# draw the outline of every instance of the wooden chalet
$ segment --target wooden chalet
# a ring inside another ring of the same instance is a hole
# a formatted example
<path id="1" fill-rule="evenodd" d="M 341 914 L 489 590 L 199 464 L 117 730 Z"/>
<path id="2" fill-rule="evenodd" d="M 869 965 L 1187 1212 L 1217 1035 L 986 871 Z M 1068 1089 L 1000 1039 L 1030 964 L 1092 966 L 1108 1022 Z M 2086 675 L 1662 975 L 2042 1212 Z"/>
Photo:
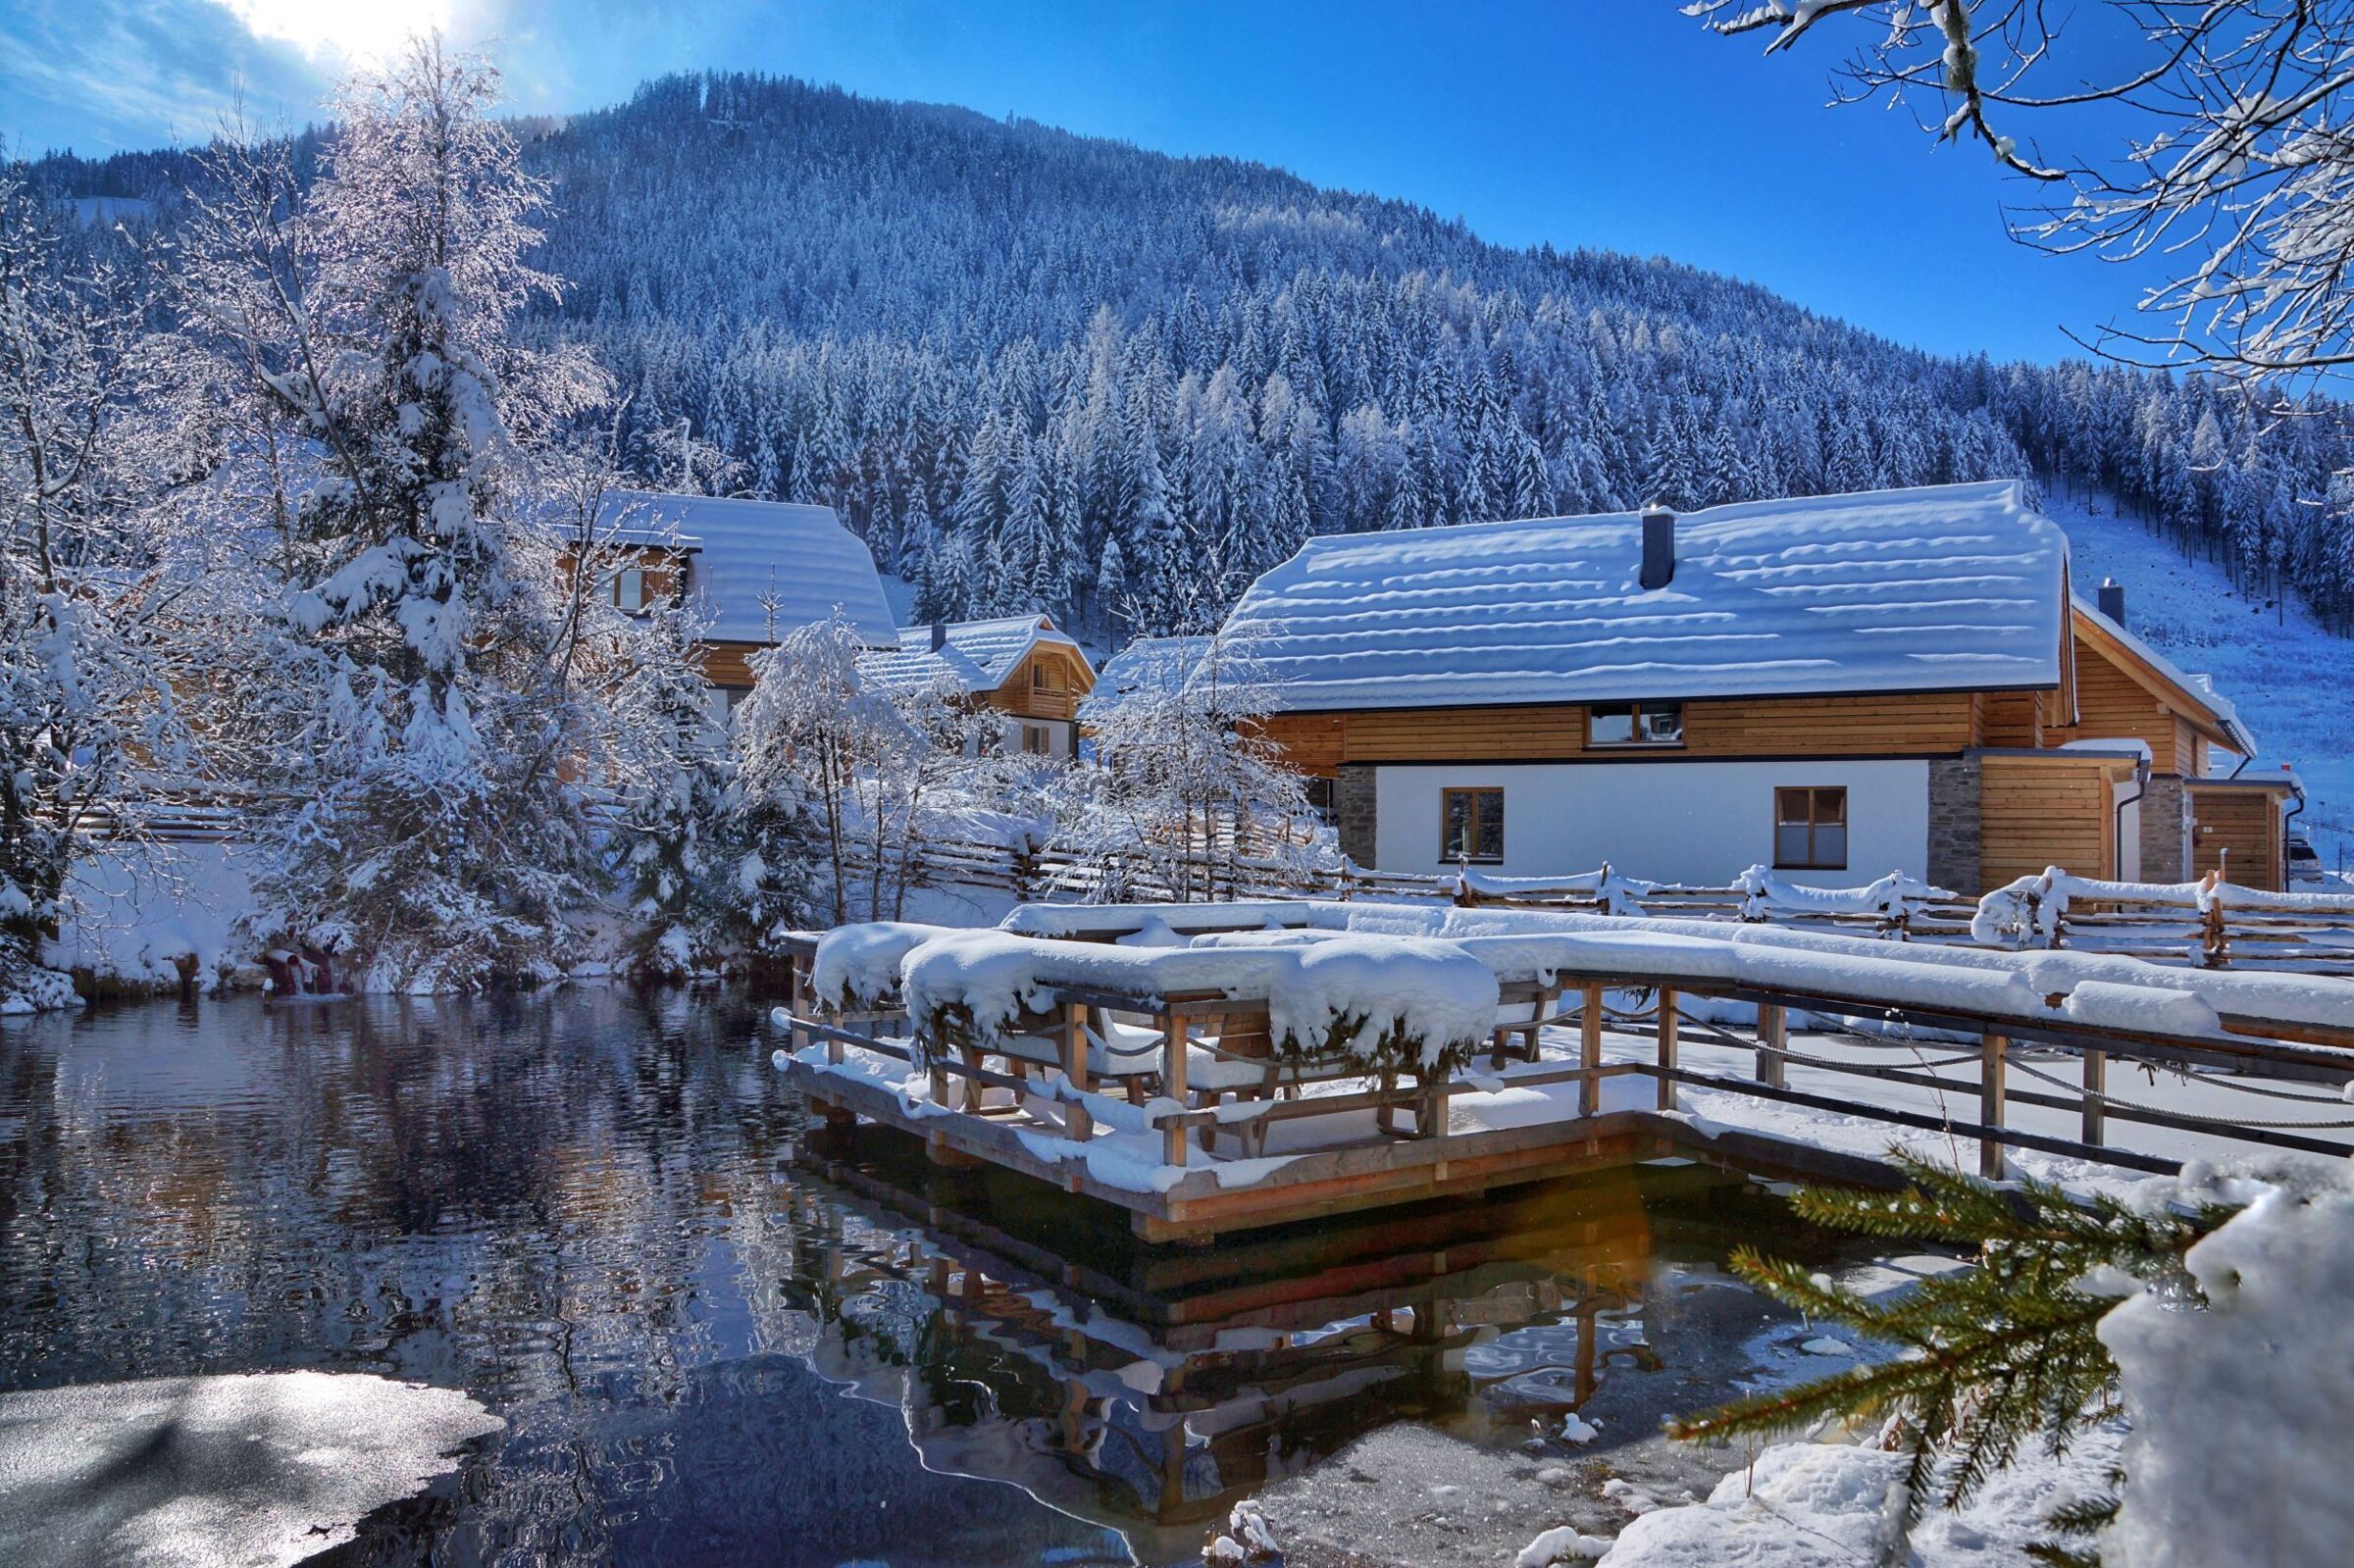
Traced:
<path id="1" fill-rule="evenodd" d="M 1511 874 L 1549 875 L 1605 862 L 1653 880 L 1718 885 L 1758 863 L 1814 885 L 1842 885 L 1900 868 L 1971 894 L 2055 865 L 2083 876 L 2176 883 L 2226 857 L 2233 881 L 2281 886 L 2293 785 L 2216 777 L 2256 750 L 2227 701 L 2126 631 L 2121 617 L 2074 597 L 2066 535 L 2006 481 L 1726 505 L 1680 518 L 1669 512 L 1484 523 L 1405 532 L 1319 537 L 1253 584 L 1231 619 L 1251 629 L 1255 666 L 1275 698 L 1267 732 L 1328 788 L 1344 850 L 1360 866 L 1410 873 L 1468 863 Z"/>
<path id="2" fill-rule="evenodd" d="M 1096 684 L 1096 672 L 1083 649 L 1042 613 L 986 620 L 898 628 L 895 647 L 874 650 L 860 660 L 861 685 L 888 693 L 942 688 L 975 707 L 992 708 L 1004 716 L 1001 745 L 1007 749 L 1065 760 L 1075 757 L 1079 708 Z"/>
<path id="3" fill-rule="evenodd" d="M 622 608 L 635 611 L 665 601 L 693 603 L 704 624 L 701 669 L 714 688 L 714 702 L 730 709 L 752 687 L 751 656 L 795 629 L 843 614 L 867 647 L 896 648 L 898 633 L 869 549 L 826 506 L 645 491 L 616 491 L 608 500 L 599 535 L 637 558 L 614 573 L 607 590 Z"/>

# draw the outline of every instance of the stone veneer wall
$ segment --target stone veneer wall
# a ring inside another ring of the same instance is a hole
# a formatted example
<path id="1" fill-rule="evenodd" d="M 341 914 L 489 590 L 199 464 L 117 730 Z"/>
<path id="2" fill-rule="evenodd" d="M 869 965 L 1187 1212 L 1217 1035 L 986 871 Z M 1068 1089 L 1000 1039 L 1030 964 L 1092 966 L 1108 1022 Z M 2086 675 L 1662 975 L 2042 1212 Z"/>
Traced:
<path id="1" fill-rule="evenodd" d="M 1929 765 L 1928 835 L 1926 879 L 1935 885 L 1970 895 L 1982 892 L 1981 765 L 1974 757 L 1931 761 Z"/>
<path id="2" fill-rule="evenodd" d="M 1337 769 L 1334 797 L 1339 847 L 1356 866 L 1373 867 L 1376 851 L 1377 797 L 1375 768 L 1368 764 L 1343 764 Z"/>
<path id="3" fill-rule="evenodd" d="M 2189 798 L 2181 777 L 2153 775 L 2139 803 L 2140 880 L 2147 883 L 2177 883 L 2189 880 Z"/>

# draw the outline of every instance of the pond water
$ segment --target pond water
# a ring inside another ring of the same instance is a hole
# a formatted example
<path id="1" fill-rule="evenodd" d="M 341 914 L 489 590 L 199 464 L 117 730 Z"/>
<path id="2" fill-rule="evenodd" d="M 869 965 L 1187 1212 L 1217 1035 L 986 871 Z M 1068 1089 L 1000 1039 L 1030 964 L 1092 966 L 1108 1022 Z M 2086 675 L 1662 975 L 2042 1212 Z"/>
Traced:
<path id="1" fill-rule="evenodd" d="M 763 1008 L 742 994 L 576 987 L 528 998 L 132 1005 L 0 1027 L 0 1391 L 124 1379 L 294 1368 L 372 1372 L 471 1391 L 508 1423 L 426 1494 L 374 1515 L 336 1562 L 553 1562 L 965 1565 L 1188 1562 L 1229 1504 L 1399 1419 L 1512 1452 L 1573 1406 L 1626 1435 L 1724 1395 L 1806 1336 L 1720 1272 L 1735 1241 L 1766 1239 L 1796 1256 L 1832 1255 L 1759 1189 L 1685 1171 L 1645 1173 L 1177 1250 L 1143 1249 L 1097 1210 L 1015 1178 L 937 1172 L 890 1134 L 831 1143 L 771 1068 Z"/>

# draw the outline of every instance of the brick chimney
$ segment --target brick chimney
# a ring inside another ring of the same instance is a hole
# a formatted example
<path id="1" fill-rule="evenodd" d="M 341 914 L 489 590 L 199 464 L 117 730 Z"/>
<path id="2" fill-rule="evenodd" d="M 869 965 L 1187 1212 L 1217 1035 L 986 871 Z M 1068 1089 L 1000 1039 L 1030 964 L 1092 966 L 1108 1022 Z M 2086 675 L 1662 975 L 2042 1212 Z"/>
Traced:
<path id="1" fill-rule="evenodd" d="M 1641 515 L 1642 555 L 1639 582 L 1644 590 L 1654 590 L 1663 587 L 1671 582 L 1675 571 L 1675 533 L 1676 514 L 1664 505 L 1655 502 L 1645 507 Z"/>

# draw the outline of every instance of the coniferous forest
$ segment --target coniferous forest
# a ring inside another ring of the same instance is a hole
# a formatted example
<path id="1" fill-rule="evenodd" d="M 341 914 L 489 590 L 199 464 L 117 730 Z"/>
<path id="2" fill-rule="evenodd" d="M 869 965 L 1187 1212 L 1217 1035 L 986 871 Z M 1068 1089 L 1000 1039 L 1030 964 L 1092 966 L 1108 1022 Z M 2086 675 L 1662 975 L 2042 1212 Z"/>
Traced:
<path id="1" fill-rule="evenodd" d="M 535 302 L 529 332 L 585 341 L 619 379 L 621 457 L 645 482 L 830 502 L 917 591 L 918 613 L 955 618 L 1041 607 L 1105 638 L 1201 624 L 1310 533 L 1844 490 L 2023 475 L 2049 487 L 2096 489 L 2260 593 L 2287 587 L 2336 627 L 2354 622 L 2354 484 L 2331 477 L 2354 457 L 2335 405 L 2259 408 L 2226 384 L 2093 362 L 2045 367 L 1925 355 L 1795 306 L 1759 288 L 1664 261 L 1601 250 L 1503 249 L 1414 205 L 1312 187 L 1270 167 L 1227 159 L 1179 159 L 951 108 L 879 102 L 787 78 L 711 73 L 662 78 L 608 111 L 518 126 L 556 204 L 542 264 L 568 282 L 561 298 Z M 148 197 L 166 227 L 195 161 L 166 153 L 40 163 L 35 176 L 57 195 Z M 315 158 L 323 132 L 297 137 L 297 166 Z"/>

